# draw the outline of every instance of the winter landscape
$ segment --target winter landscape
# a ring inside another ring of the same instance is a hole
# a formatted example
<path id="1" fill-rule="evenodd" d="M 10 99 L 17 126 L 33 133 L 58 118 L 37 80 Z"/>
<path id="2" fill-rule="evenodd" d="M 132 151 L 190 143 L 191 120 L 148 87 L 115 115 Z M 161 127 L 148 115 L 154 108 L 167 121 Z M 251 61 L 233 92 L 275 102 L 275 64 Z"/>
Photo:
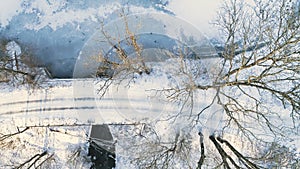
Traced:
<path id="1" fill-rule="evenodd" d="M 249 169 L 272 168 L 300 169 L 300 0 L 283 1 L 279 0 L 268 1 L 264 0 L 214 0 L 210 1 L 198 0 L 77 0 L 22 0 L 0 1 L 0 168 L 43 168 L 97 169 L 168 168 L 180 169 L 185 168 L 209 169 L 214 168 L 245 168 Z"/>

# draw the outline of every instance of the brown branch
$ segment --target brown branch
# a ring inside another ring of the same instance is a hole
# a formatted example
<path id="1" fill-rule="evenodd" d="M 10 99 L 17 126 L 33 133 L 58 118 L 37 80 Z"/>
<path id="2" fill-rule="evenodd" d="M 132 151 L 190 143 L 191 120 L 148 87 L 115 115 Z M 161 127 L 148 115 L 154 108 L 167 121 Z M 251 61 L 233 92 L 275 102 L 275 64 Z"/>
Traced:
<path id="1" fill-rule="evenodd" d="M 225 140 L 220 137 L 217 137 L 217 140 L 223 144 L 224 143 L 228 146 L 235 155 L 240 159 L 244 160 L 249 166 L 246 168 L 253 169 L 259 169 L 259 167 L 255 164 L 250 161 L 235 149 L 229 142 Z"/>
<path id="2" fill-rule="evenodd" d="M 234 74 L 235 74 L 244 69 L 250 68 L 260 64 L 261 63 L 271 60 L 271 61 L 276 62 L 284 59 L 282 58 L 278 58 L 274 57 L 277 52 L 279 52 L 287 47 L 291 44 L 295 44 L 299 42 L 300 40 L 300 38 L 298 38 L 295 40 L 293 40 L 293 39 L 295 35 L 296 34 L 292 34 L 283 44 L 280 44 L 277 48 L 273 49 L 270 53 L 267 54 L 263 57 L 259 59 L 253 61 L 252 63 L 248 64 L 244 64 L 241 66 L 237 68 L 230 71 L 223 76 L 223 79 L 225 79 Z M 282 39 L 280 38 L 276 39 L 278 40 Z"/>
<path id="3" fill-rule="evenodd" d="M 213 135 L 209 136 L 209 138 L 214 144 L 222 158 L 223 161 L 221 162 L 223 162 L 226 169 L 231 169 L 231 168 L 228 162 L 227 161 L 228 158 L 229 160 L 235 167 L 235 168 L 240 169 L 241 167 L 237 165 L 235 161 L 233 160 L 231 156 L 226 153 L 225 151 L 217 141 Z"/>
<path id="4" fill-rule="evenodd" d="M 235 81 L 233 82 L 229 82 L 225 84 L 228 86 L 245 86 L 254 87 L 256 88 L 265 90 L 270 92 L 279 98 L 283 103 L 284 105 L 284 101 L 288 101 L 296 111 L 300 109 L 300 103 L 291 96 L 290 96 L 288 92 L 281 91 L 273 89 L 271 87 L 260 85 L 260 84 L 256 82 L 252 83 L 252 82 L 239 81 Z M 280 98 L 281 97 L 283 98 Z"/>
<path id="5" fill-rule="evenodd" d="M 6 71 L 12 73 L 24 75 L 28 76 L 29 75 L 30 77 L 31 73 L 30 75 L 29 73 L 18 70 L 10 69 L 3 67 L 2 68 L 1 66 L 0 71 Z"/>
<path id="6" fill-rule="evenodd" d="M 198 165 L 197 169 L 201 169 L 202 166 L 204 162 L 205 157 L 206 158 L 205 154 L 204 145 L 204 138 L 202 137 L 204 137 L 202 133 L 200 131 L 198 134 L 200 137 L 200 151 L 201 155 L 199 161 L 198 160 Z"/>
<path id="7" fill-rule="evenodd" d="M 18 132 L 10 134 L 3 135 L 0 137 L 0 141 L 4 141 L 6 139 L 10 137 L 12 137 L 18 134 L 20 134 L 28 130 L 29 129 L 31 128 L 29 127 L 27 127 L 21 131 L 20 132 L 18 127 Z"/>
<path id="8" fill-rule="evenodd" d="M 51 159 L 54 155 L 53 153 L 52 155 L 51 155 L 48 157 L 37 166 L 34 168 L 39 168 L 40 167 L 47 161 Z"/>
<path id="9" fill-rule="evenodd" d="M 36 162 L 42 158 L 43 156 L 47 155 L 47 151 L 45 151 L 41 154 L 37 154 L 35 155 L 31 158 L 23 163 L 14 169 L 20 169 L 25 166 L 25 165 L 30 163 L 32 161 L 34 162 L 30 164 L 28 168 L 28 169 L 32 167 L 32 166 L 36 164 Z"/>

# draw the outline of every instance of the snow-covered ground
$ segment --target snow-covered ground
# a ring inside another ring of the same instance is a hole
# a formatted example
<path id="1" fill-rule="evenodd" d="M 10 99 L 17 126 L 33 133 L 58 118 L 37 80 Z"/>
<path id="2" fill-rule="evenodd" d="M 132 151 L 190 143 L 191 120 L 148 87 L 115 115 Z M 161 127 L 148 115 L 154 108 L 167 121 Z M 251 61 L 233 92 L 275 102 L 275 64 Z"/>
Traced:
<path id="1" fill-rule="evenodd" d="M 43 87 L 33 92 L 21 87 L 16 89 L 6 85 L 0 86 L 0 110 L 1 134 L 8 134 L 25 131 L 3 141 L 4 135 L 0 135 L 1 144 L 0 161 L 0 168 L 12 168 L 12 165 L 19 165 L 39 153 L 47 151 L 47 155 L 42 157 L 41 161 L 48 159 L 41 168 L 89 168 L 91 164 L 87 157 L 88 141 L 91 124 L 111 124 L 111 129 L 116 141 L 117 168 L 133 168 L 138 167 L 129 161 L 140 155 L 134 153 L 142 147 L 131 147 L 136 140 L 151 150 L 152 143 L 138 136 L 145 134 L 150 138 L 159 135 L 162 142 L 169 142 L 177 133 L 181 137 L 191 137 L 193 158 L 188 159 L 188 163 L 196 164 L 199 156 L 199 138 L 196 132 L 201 131 L 207 136 L 219 131 L 222 124 L 223 112 L 218 106 L 214 106 L 207 112 L 200 116 L 200 125 L 189 128 L 187 122 L 188 118 L 182 118 L 170 124 L 166 119 L 177 114 L 181 109 L 181 117 L 190 116 L 189 109 L 176 102 L 169 102 L 170 98 L 159 92 L 169 88 L 187 86 L 188 76 L 173 76 L 178 74 L 179 63 L 176 57 L 162 62 L 148 62 L 152 68 L 152 73 L 148 75 L 134 75 L 134 80 L 128 85 L 126 80 L 119 84 L 113 84 L 104 96 L 97 90 L 106 82 L 100 79 L 61 79 L 47 80 Z M 132 1 L 119 0 L 113 1 L 89 0 L 71 1 L 39 0 L 11 1 L 0 0 L 0 38 L 14 40 L 20 44 L 23 49 L 32 50 L 40 66 L 46 66 L 55 77 L 69 77 L 77 74 L 82 70 L 74 68 L 79 56 L 84 57 L 84 51 L 89 49 L 91 43 L 95 43 L 92 38 L 101 26 L 101 21 L 107 24 L 119 17 L 120 9 L 125 6 L 131 14 L 150 12 L 169 15 L 174 14 L 199 29 L 204 36 L 214 36 L 216 31 L 207 23 L 213 19 L 220 0 L 207 1 L 189 0 L 158 1 L 143 2 L 138 0 Z M 204 84 L 210 83 L 213 76 L 213 71 L 218 68 L 218 59 L 202 61 L 192 61 L 191 65 L 197 65 L 197 70 L 202 72 L 200 79 L 197 83 Z M 199 111 L 212 102 L 215 93 L 214 89 L 195 93 L 193 103 L 193 112 Z M 247 142 L 241 142 L 234 136 L 239 134 L 234 128 L 224 137 L 233 140 L 238 150 L 251 149 Z M 154 133 L 150 127 L 147 133 L 138 133 L 144 130 L 122 124 L 138 123 L 144 123 L 157 124 L 153 127 Z M 299 136 L 291 136 L 292 140 L 286 145 L 297 148 L 296 152 L 300 152 Z M 178 163 L 174 168 L 180 168 L 187 165 Z M 19 51 L 18 45 L 12 44 L 8 45 Z M 163 30 L 171 30 L 167 24 Z M 275 105 L 271 108 L 275 110 L 280 108 Z M 178 27 L 174 26 L 174 30 L 180 31 Z M 131 133 L 137 133 L 133 138 Z M 145 38 L 152 39 L 150 35 Z M 162 32 L 168 35 L 172 33 Z M 29 126 L 29 130 L 24 130 Z M 205 140 L 208 145 L 209 140 Z M 196 71 L 192 69 L 187 71 Z"/>
<path id="2" fill-rule="evenodd" d="M 177 102 L 168 102 L 169 98 L 156 92 L 172 87 L 174 88 L 186 85 L 185 76 L 171 76 L 178 73 L 179 59 L 172 59 L 162 62 L 151 63 L 153 71 L 150 75 L 136 75 L 134 80 L 129 86 L 121 84 L 128 84 L 126 80 L 117 86 L 112 85 L 103 97 L 97 90 L 105 82 L 100 79 L 49 80 L 43 88 L 31 93 L 22 88 L 12 90 L 3 85 L 0 99 L 1 119 L 3 126 L 0 133 L 14 133 L 22 130 L 29 126 L 28 130 L 4 141 L 1 164 L 19 164 L 32 157 L 32 154 L 40 153 L 47 150 L 48 155 L 44 157 L 51 157 L 56 163 L 47 162 L 43 167 L 59 168 L 63 167 L 68 168 L 87 168 L 91 165 L 90 160 L 86 158 L 88 145 L 87 141 L 91 124 L 110 124 L 112 132 L 116 142 L 117 168 L 133 168 L 138 167 L 129 161 L 139 158 L 141 154 L 135 154 L 141 147 L 132 145 L 137 142 L 144 145 L 145 151 L 156 145 L 143 137 L 152 138 L 158 135 L 161 142 L 169 142 L 179 133 L 180 137 L 191 137 L 193 158 L 188 159 L 189 164 L 195 164 L 199 155 L 199 143 L 197 133 L 199 129 L 206 136 L 219 131 L 222 125 L 223 111 L 220 111 L 220 107 L 214 107 L 200 117 L 200 125 L 192 127 L 188 125 L 189 121 L 184 116 L 190 116 L 188 109 L 181 109 L 181 118 L 174 122 L 164 120 L 177 114 L 182 105 Z M 223 135 L 227 139 L 232 140 L 238 150 L 252 156 L 256 151 L 250 143 L 235 137 L 239 134 L 236 129 L 232 129 Z M 215 91 L 208 90 L 195 93 L 193 103 L 193 112 L 199 112 L 213 100 Z M 137 123 L 156 124 L 147 130 L 139 128 L 141 126 L 125 126 L 121 124 L 132 124 Z M 202 73 L 199 83 L 210 84 L 210 74 Z M 204 72 L 208 72 L 205 62 L 199 61 L 192 61 Z M 289 147 L 299 147 L 299 135 L 290 140 Z M 182 168 L 186 164 L 177 164 L 176 168 Z M 209 140 L 206 140 L 206 145 L 210 145 Z M 252 154 L 245 150 L 253 150 Z M 281 108 L 273 106 L 274 110 Z M 150 131 L 155 129 L 155 135 Z M 144 136 L 138 136 L 139 131 Z"/>
<path id="3" fill-rule="evenodd" d="M 0 115 L 3 126 L 0 133 L 12 133 L 21 131 L 30 125 L 29 130 L 14 137 L 9 138 L 3 142 L 12 145 L 4 145 L 3 157 L 0 162 L 2 164 L 12 164 L 17 165 L 30 158 L 34 153 L 38 153 L 46 150 L 52 158 L 56 160 L 56 165 L 49 163 L 50 168 L 68 167 L 87 168 L 90 164 L 88 159 L 84 159 L 87 154 L 87 142 L 90 128 L 90 124 L 118 124 L 152 122 L 176 113 L 181 108 L 176 104 L 168 103 L 166 98 L 159 97 L 156 92 L 175 85 L 180 85 L 181 81 L 174 83 L 174 79 L 170 77 L 170 71 L 176 71 L 174 65 L 174 61 L 170 61 L 170 67 L 163 63 L 167 72 L 162 72 L 162 65 L 158 64 L 157 67 L 153 67 L 155 73 L 150 76 L 143 76 L 139 77 L 129 87 L 117 86 L 112 86 L 106 95 L 101 98 L 97 91 L 104 81 L 95 83 L 94 79 L 62 80 L 52 80 L 47 82 L 48 87 L 34 91 L 36 92 L 30 93 L 24 89 L 7 90 L 2 86 L 0 110 L 2 110 Z M 194 104 L 196 104 L 195 109 L 200 109 L 207 105 L 207 101 L 195 96 Z M 117 168 L 129 167 L 129 161 L 121 155 L 118 159 Z M 206 130 L 210 132 L 215 130 L 216 120 L 221 120 L 217 116 L 213 123 L 208 123 Z M 119 130 L 125 130 L 116 128 L 113 134 L 119 139 L 120 145 L 127 144 L 121 139 L 123 135 L 118 135 Z M 127 150 L 119 147 L 116 152 L 118 154 Z M 208 90 L 205 95 L 207 99 L 212 96 Z M 203 123 L 206 123 L 208 117 L 202 117 Z M 167 134 L 169 133 L 163 129 L 161 132 Z M 163 122 L 162 127 L 167 128 Z M 9 160 L 15 156 L 14 161 Z M 198 94 L 203 97 L 203 92 Z M 78 156 L 75 159 L 76 151 Z"/>
<path id="4" fill-rule="evenodd" d="M 152 93 L 147 90 L 168 87 L 168 77 L 161 73 L 154 78 L 145 77 L 129 89 L 122 89 L 128 93 L 111 92 L 109 96 L 102 99 L 98 96 L 96 89 L 102 82 L 95 84 L 94 80 L 57 80 L 49 81 L 44 89 L 29 92 L 23 88 L 14 89 L 9 86 L 1 86 L 1 121 L 3 125 L 1 133 L 15 133 L 27 126 L 33 126 L 28 131 L 3 141 L 11 145 L 3 146 L 5 151 L 1 152 L 2 157 L 0 163 L 6 168 L 11 168 L 5 164 L 19 165 L 29 159 L 34 155 L 47 150 L 48 154 L 43 159 L 50 157 L 54 159 L 56 164 L 47 163 L 42 167 L 53 168 L 89 168 L 89 160 L 85 158 L 88 145 L 87 141 L 91 123 L 129 123 L 139 119 L 157 119 L 170 107 L 160 100 L 156 100 Z M 45 1 L 37 0 L 15 1 L 8 1 L 0 0 L 0 37 L 17 41 L 23 49 L 29 48 L 41 66 L 46 66 L 54 76 L 68 77 L 73 74 L 72 69 L 81 49 L 89 38 L 100 26 L 99 21 L 104 20 L 105 24 L 119 16 L 118 9 L 129 7 L 129 11 L 133 13 L 155 12 L 160 11 L 168 13 L 173 10 L 177 12 L 184 19 L 188 18 L 185 12 L 176 7 L 176 0 L 168 5 L 164 2 L 156 1 L 143 2 L 137 1 L 104 1 L 106 2 L 90 0 L 80 1 Z M 124 164 L 118 162 L 117 167 L 123 168 L 127 162 L 125 158 Z M 202 29 L 204 21 L 200 24 L 193 23 Z M 143 115 L 137 117 L 132 111 Z M 34 126 L 46 126 L 36 129 Z M 161 85 L 162 80 L 167 83 Z M 156 88 L 152 84 L 159 84 Z M 73 158 L 78 155 L 79 159 Z M 121 89 L 113 88 L 115 91 Z M 150 109 L 151 114 L 147 113 Z"/>

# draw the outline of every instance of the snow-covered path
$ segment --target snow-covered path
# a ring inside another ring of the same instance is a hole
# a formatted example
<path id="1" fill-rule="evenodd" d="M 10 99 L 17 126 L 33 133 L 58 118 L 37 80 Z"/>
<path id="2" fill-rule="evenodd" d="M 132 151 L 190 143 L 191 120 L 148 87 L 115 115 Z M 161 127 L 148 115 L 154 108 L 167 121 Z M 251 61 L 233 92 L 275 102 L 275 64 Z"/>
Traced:
<path id="1" fill-rule="evenodd" d="M 102 99 L 97 93 L 96 86 L 94 86 L 94 81 L 90 79 L 86 80 L 69 80 L 62 82 L 68 84 L 63 87 L 55 86 L 51 88 L 39 90 L 29 94 L 27 90 L 14 90 L 11 92 L 2 92 L 0 99 L 0 109 L 2 110 L 0 114 L 1 119 L 10 119 L 21 120 L 24 122 L 19 126 L 38 125 L 44 120 L 60 118 L 75 119 L 79 123 L 91 123 L 95 124 L 110 123 L 118 123 L 125 122 L 129 120 L 134 120 L 129 117 L 125 117 L 127 112 L 134 111 L 142 113 L 145 112 L 153 112 L 155 116 L 165 109 L 165 104 L 161 104 L 156 100 L 147 97 L 144 91 L 137 89 L 137 86 L 128 90 L 137 92 L 124 93 L 124 89 L 122 92 L 106 94 Z M 62 83 L 61 79 L 54 83 Z M 149 115 L 145 115 L 145 117 L 150 117 Z"/>

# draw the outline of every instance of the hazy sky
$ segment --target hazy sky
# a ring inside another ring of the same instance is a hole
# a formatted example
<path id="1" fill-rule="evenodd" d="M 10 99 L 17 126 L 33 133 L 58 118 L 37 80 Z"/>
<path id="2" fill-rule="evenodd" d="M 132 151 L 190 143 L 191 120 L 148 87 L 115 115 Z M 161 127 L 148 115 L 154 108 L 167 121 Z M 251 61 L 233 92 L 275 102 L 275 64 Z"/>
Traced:
<path id="1" fill-rule="evenodd" d="M 216 12 L 222 2 L 222 0 L 172 0 L 169 5 L 168 8 L 172 11 L 178 16 L 194 25 L 195 26 L 201 31 L 204 33 L 210 34 L 214 32 L 215 31 L 209 23 L 211 21 L 215 18 L 216 14 Z"/>

